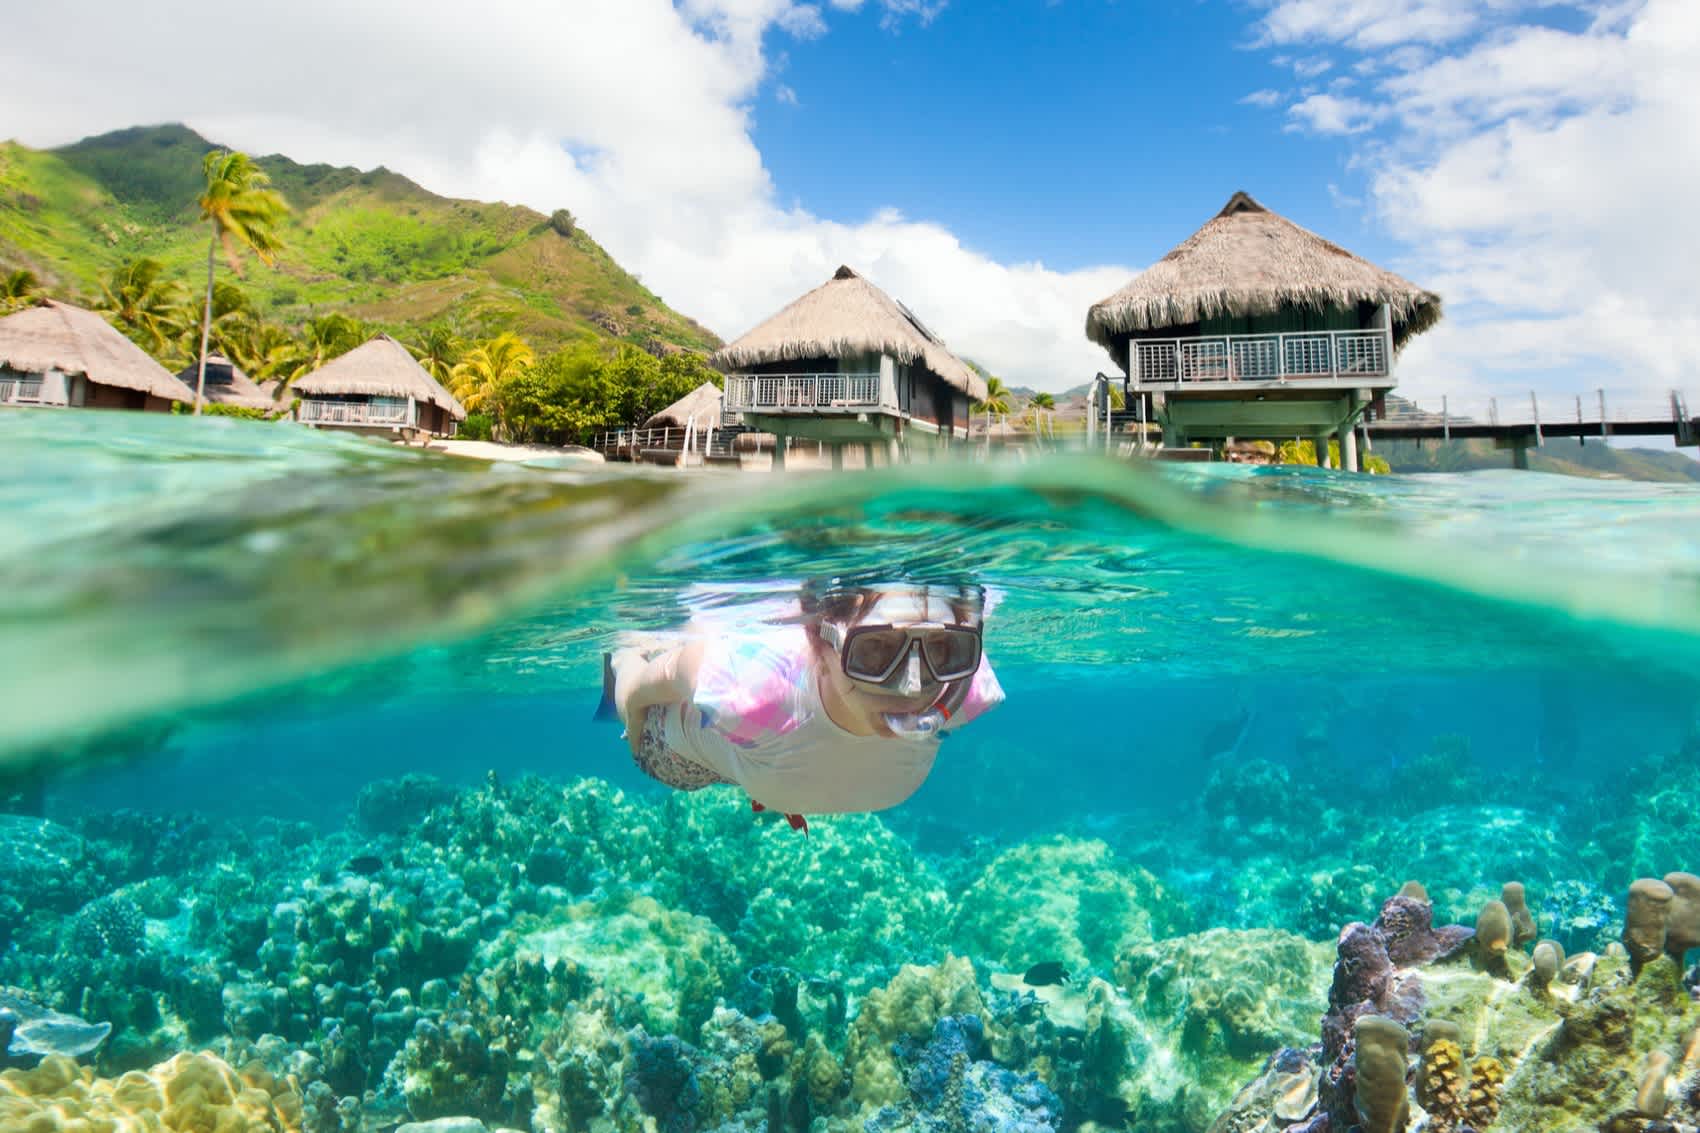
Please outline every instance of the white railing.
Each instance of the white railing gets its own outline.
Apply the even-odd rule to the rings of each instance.
[[[808,373],[757,375],[733,375],[726,378],[723,404],[727,413],[749,411],[786,413],[793,412],[852,411],[883,407],[881,377],[878,372],[864,373]]]
[[[1357,380],[1388,377],[1391,372],[1391,340],[1387,330],[1361,330],[1143,340],[1132,340],[1131,384],[1183,382],[1280,381],[1299,379]]]
[[[303,399],[299,407],[298,420],[303,423],[325,425],[377,426],[400,426],[411,425],[410,403],[406,401],[353,402]]]
[[[23,378],[0,378],[0,404],[40,404],[44,380],[39,377],[25,377]]]
[[[1657,391],[1640,388],[1624,389],[1599,388],[1582,393],[1507,392],[1496,395],[1470,394],[1399,394],[1389,397],[1386,414],[1378,420],[1390,425],[1433,426],[1533,426],[1537,430],[1549,426],[1599,426],[1608,434],[1612,425],[1671,423],[1679,438],[1686,436],[1700,410],[1700,405],[1684,390]]]

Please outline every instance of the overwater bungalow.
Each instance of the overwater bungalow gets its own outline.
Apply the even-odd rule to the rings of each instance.
[[[408,438],[419,436],[453,437],[467,410],[417,362],[407,348],[388,335],[380,335],[295,381],[289,389],[300,401],[296,420],[309,425]]]
[[[52,299],[0,319],[0,405],[131,409],[170,412],[173,401],[192,405],[194,392],[97,313]]]
[[[877,450],[889,460],[899,453],[931,450],[967,440],[971,405],[987,395],[984,380],[956,356],[909,309],[848,267],[840,267],[833,277],[713,355],[710,362],[726,372],[724,408],[750,428],[775,435],[774,465],[783,466],[788,441],[801,437],[830,447],[834,467],[842,466],[844,445],[862,445],[864,464],[872,463]]]
[[[1184,447],[1195,440],[1310,438],[1325,461],[1330,437],[1339,437],[1342,465],[1356,470],[1355,426],[1366,409],[1380,405],[1395,384],[1394,357],[1410,338],[1434,325],[1441,316],[1441,297],[1364,260],[1263,207],[1246,193],[1238,191],[1212,220],[1119,291],[1090,308],[1085,331],[1125,371],[1126,404],[1162,426],[1165,447]]]
[[[207,355],[203,390],[203,403],[274,412],[285,408],[243,372],[234,362],[222,355],[214,353]],[[178,373],[178,379],[193,392],[199,379],[199,363],[192,363]]]

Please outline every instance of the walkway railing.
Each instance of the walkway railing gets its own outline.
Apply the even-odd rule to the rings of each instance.
[[[1389,377],[1391,370],[1391,339],[1387,330],[1363,330],[1139,340],[1131,341],[1131,385],[1198,382],[1281,381],[1300,379],[1332,379],[1346,381]]]
[[[411,425],[410,404],[405,400],[398,402],[351,402],[305,399],[299,405],[298,420],[303,423],[327,425],[376,426]]]
[[[0,378],[0,404],[40,404],[44,380],[38,377],[26,377],[24,378]]]
[[[863,411],[882,407],[881,375],[877,372],[863,373],[803,373],[748,375],[731,375],[726,378],[723,403],[726,413],[749,411],[782,413],[799,412]]]
[[[1569,437],[1622,435],[1637,436],[1669,435],[1679,444],[1695,444],[1695,415],[1700,406],[1685,391],[1671,390],[1661,395],[1644,390],[1595,389],[1587,393],[1480,395],[1390,395],[1385,414],[1367,422],[1372,431],[1392,436],[1403,433],[1441,436],[1522,432],[1539,442],[1546,434]]]

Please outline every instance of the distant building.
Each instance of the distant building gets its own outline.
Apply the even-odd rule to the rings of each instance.
[[[1440,297],[1362,259],[1270,211],[1239,191],[1213,219],[1121,290],[1090,308],[1085,331],[1124,369],[1128,409],[1139,407],[1162,427],[1165,447],[1181,447],[1194,440],[1309,438],[1326,455],[1330,436],[1338,435],[1345,467],[1356,470],[1355,426],[1362,413],[1395,385],[1394,356],[1408,339],[1434,325],[1442,315]]]
[[[454,436],[467,413],[460,403],[417,362],[407,348],[387,335],[380,335],[293,382],[288,392],[300,400],[296,419],[308,425],[346,429],[371,434]]]
[[[95,312],[48,299],[40,304],[0,319],[0,405],[131,409],[169,412],[173,402],[193,404],[194,392]]]
[[[286,407],[275,400],[228,358],[216,353],[207,355],[203,393],[203,403],[262,410],[268,412],[280,411]],[[177,378],[193,393],[199,379],[199,365],[197,361],[179,372]]]
[[[813,440],[830,448],[835,466],[841,465],[843,445],[859,443],[864,449],[864,462],[871,462],[876,446],[888,456],[917,449],[929,450],[968,440],[971,404],[986,398],[986,384],[907,308],[846,266],[829,280],[713,355],[711,362],[727,372],[723,408],[747,426],[776,436],[775,463],[782,466],[789,438]]]

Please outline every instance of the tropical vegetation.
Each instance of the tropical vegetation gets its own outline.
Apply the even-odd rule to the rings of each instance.
[[[281,412],[290,383],[384,331],[404,342],[426,370],[470,410],[466,433],[517,441],[575,443],[598,431],[640,422],[705,382],[721,381],[702,356],[718,339],[667,309],[596,247],[566,208],[545,219],[526,210],[444,201],[385,171],[368,175],[211,148],[180,126],[108,135],[48,153],[0,143],[0,315],[52,294],[102,312],[113,325],[174,372],[221,353],[256,381],[273,380]],[[486,293],[471,265],[480,256],[500,258],[526,247],[549,281],[568,273],[592,284],[596,303],[579,318],[538,321]],[[427,283],[441,291],[480,293],[478,303],[423,307],[396,295]],[[332,263],[364,284],[341,302],[321,290],[327,239]],[[246,252],[275,270],[235,282],[216,278],[219,249],[238,275]],[[187,279],[195,260],[185,255],[186,237],[205,242],[205,285],[198,299]],[[537,287],[501,289],[534,315],[549,305]],[[434,205],[451,214],[429,238],[413,221]],[[519,265],[485,260],[492,279],[521,283]],[[266,410],[210,406],[185,408],[228,416],[266,416]],[[81,207],[92,200],[108,215],[100,221]],[[86,240],[86,226],[99,223],[100,240]],[[374,261],[372,240],[388,249]]]
[[[249,250],[269,266],[273,263],[282,243],[278,228],[289,210],[281,195],[267,187],[271,179],[242,151],[212,151],[203,156],[204,191],[196,201],[202,219],[212,225],[207,254],[207,276],[195,391],[194,414],[201,414],[205,371],[213,318],[216,255],[221,245],[232,270],[240,274],[240,252]]]

